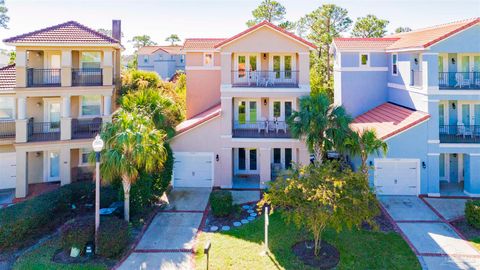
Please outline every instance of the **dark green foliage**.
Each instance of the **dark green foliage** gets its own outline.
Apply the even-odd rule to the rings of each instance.
[[[165,191],[170,184],[173,170],[174,159],[172,150],[168,143],[167,144],[166,142],[165,147],[167,154],[167,158],[164,164],[163,170],[160,172],[152,175],[153,179],[153,192],[155,196],[162,196]]]
[[[121,219],[114,217],[102,217],[100,224],[98,238],[98,255],[108,258],[113,258],[117,257],[124,251],[128,244],[130,236],[129,233],[128,223]]]
[[[465,209],[465,217],[468,224],[476,228],[476,229],[480,229],[480,200],[470,200],[466,202]]]
[[[71,209],[73,204],[77,210],[80,205],[87,203],[93,204],[95,195],[93,182],[79,182],[63,186],[55,190],[6,208],[0,209],[0,250],[3,250],[20,247],[57,227],[75,214],[75,210]],[[108,205],[113,201],[105,196],[102,202],[104,205]],[[110,188],[102,187],[101,192],[101,196],[110,192]]]
[[[130,71],[122,75],[122,82],[121,95],[123,95],[130,92],[148,88],[156,88],[160,81],[158,74],[154,72],[135,70],[130,70]]]
[[[69,252],[72,247],[80,248],[81,253],[83,253],[85,247],[88,242],[94,242],[95,224],[94,216],[85,216],[80,218],[75,219],[68,222],[64,225],[61,231],[61,235],[62,247],[65,252]]]
[[[211,193],[210,198],[210,203],[212,210],[213,215],[218,217],[227,216],[233,212],[235,208],[234,208],[232,195],[230,191],[222,190],[216,190]]]

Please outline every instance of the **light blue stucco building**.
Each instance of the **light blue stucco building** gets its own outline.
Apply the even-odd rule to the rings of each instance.
[[[359,129],[371,128],[376,130],[378,135],[387,142],[389,149],[386,157],[371,156],[368,161],[375,169],[371,173],[371,182],[379,194],[425,195],[432,196],[480,196],[480,18],[446,24],[394,35],[383,38],[338,38],[334,40],[331,52],[334,56],[334,103],[343,106],[355,119],[353,127]],[[359,164],[358,158],[352,158],[354,166]]]
[[[182,49],[182,46],[176,45],[171,45],[169,46],[146,46],[139,49],[137,53],[138,57],[138,69],[146,71],[153,71],[157,73],[163,80],[170,80],[174,74],[178,71],[185,71],[185,54]]]

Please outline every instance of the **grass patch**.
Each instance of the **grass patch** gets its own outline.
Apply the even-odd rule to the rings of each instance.
[[[270,217],[270,229],[269,238],[271,254],[267,256],[259,256],[263,249],[264,229],[264,219],[260,218],[253,222],[228,232],[218,233],[202,233],[197,248],[195,262],[197,269],[206,269],[206,257],[203,253],[203,248],[206,241],[211,241],[210,269],[314,269],[305,265],[296,258],[291,249],[294,243],[305,239],[304,234],[293,226],[285,224],[277,212]],[[421,269],[418,260],[405,241],[396,233],[373,232],[361,230],[345,231],[338,234],[334,231],[327,230],[323,239],[336,247],[340,253],[340,262],[337,269]]]
[[[44,243],[44,244],[34,250],[21,256],[16,262],[13,267],[14,270],[41,270],[45,269],[54,270],[82,270],[86,269],[91,270],[105,270],[111,268],[105,264],[92,263],[76,264],[64,264],[53,262],[52,259],[57,250],[61,249],[61,242],[58,236]]]

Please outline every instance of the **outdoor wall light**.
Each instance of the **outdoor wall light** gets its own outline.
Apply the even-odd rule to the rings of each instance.
[[[456,106],[454,102],[452,102],[452,109],[455,110],[456,108]]]
[[[373,166],[373,161],[369,161],[369,165],[372,166]]]
[[[452,58],[451,61],[452,64],[455,64],[456,62],[455,58]]]
[[[425,169],[426,169],[426,164],[423,160],[422,162],[422,168]]]
[[[267,104],[267,99],[263,99],[263,103],[265,107]]]
[[[35,152],[35,157],[40,157],[41,153],[42,152]]]
[[[263,53],[263,59],[266,60],[267,56],[267,54],[265,53]]]
[[[219,160],[219,156],[220,155],[216,154],[216,159],[217,163]]]
[[[40,101],[36,103],[37,107],[41,107],[42,105],[42,101],[41,103]]]
[[[415,65],[418,65],[418,59],[416,57],[414,60]]]

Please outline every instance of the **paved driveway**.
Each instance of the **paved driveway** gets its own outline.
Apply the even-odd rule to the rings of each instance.
[[[380,196],[379,200],[392,218],[396,223],[404,237],[405,237],[416,254],[425,269],[480,269],[480,253],[473,248],[469,243],[460,237],[446,220],[443,216],[438,215],[420,198],[413,196]],[[455,207],[456,203],[452,203],[451,208]],[[460,211],[453,210],[448,212],[451,213]]]
[[[201,222],[208,200],[210,189],[194,188],[183,188],[173,190],[169,197],[169,206],[163,211],[157,214],[134,250],[118,269],[123,269],[145,270],[149,269],[162,270],[180,270],[192,269],[192,250],[196,234]]]

